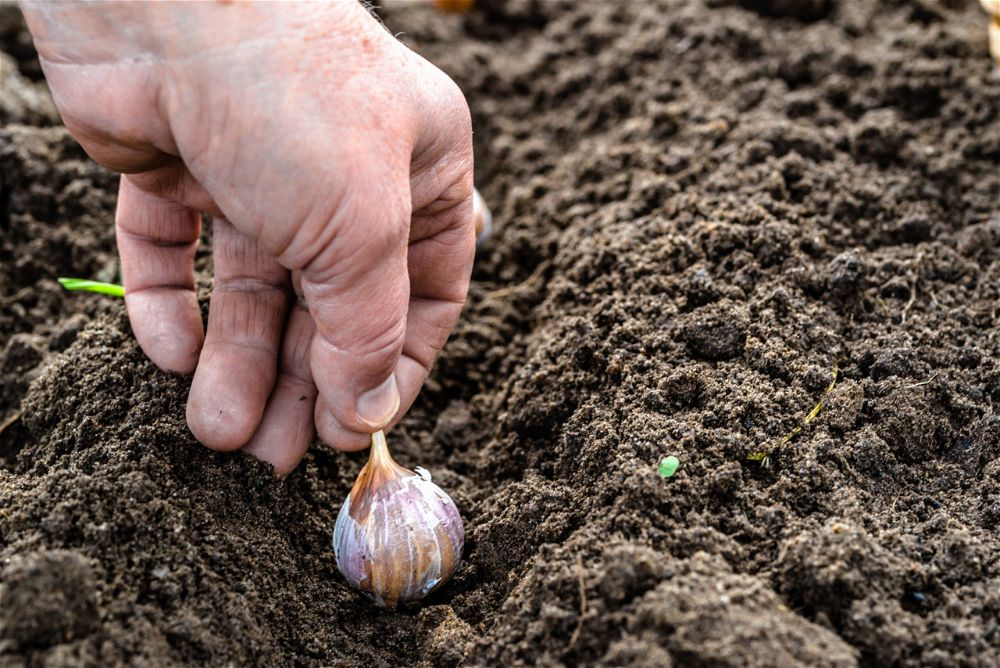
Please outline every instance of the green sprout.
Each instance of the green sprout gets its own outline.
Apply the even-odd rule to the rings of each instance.
[[[665,478],[669,478],[673,476],[678,468],[680,463],[678,457],[670,455],[661,459],[658,468],[658,473]]]
[[[123,286],[115,284],[96,281],[86,279],[59,277],[57,280],[65,289],[73,291],[79,290],[86,291],[118,297],[125,297],[125,290]]]

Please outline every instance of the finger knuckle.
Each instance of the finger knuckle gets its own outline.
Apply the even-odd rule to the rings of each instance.
[[[381,367],[394,363],[395,358],[402,349],[405,338],[405,319],[393,318],[384,323],[372,322],[365,326],[358,329],[353,339],[345,348],[353,356],[364,366],[374,366]]]
[[[471,114],[467,99],[456,82],[450,76],[439,70],[439,85],[438,98],[441,102],[441,112],[448,114],[449,120],[454,122],[457,129],[461,130],[466,129],[471,133],[472,125]]]
[[[338,213],[333,224],[340,229],[331,242],[332,259],[340,271],[366,270],[373,262],[377,262],[405,247],[407,242],[409,221],[411,213],[409,201],[403,201],[397,192],[389,188],[384,188],[367,203],[353,202],[346,204]],[[381,203],[373,207],[372,202]]]

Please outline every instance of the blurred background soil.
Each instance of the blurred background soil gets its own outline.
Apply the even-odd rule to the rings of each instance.
[[[401,463],[426,466],[457,501],[467,525],[466,560],[452,583],[420,605],[384,613],[345,586],[329,545],[334,518],[365,456],[338,454],[317,446],[294,475],[276,482],[266,467],[241,455],[212,453],[195,443],[183,421],[188,380],[156,371],[134,344],[120,300],[60,291],[57,275],[117,279],[112,223],[117,178],[90,162],[59,124],[17,9],[0,6],[3,123],[0,142],[0,665],[303,665],[996,666],[1000,661],[1000,398],[1000,79],[987,55],[986,18],[975,0],[704,0],[631,3],[481,0],[467,16],[443,15],[423,6],[391,3],[381,12],[389,29],[452,75],[468,95],[476,127],[477,179],[500,228],[478,258],[468,308],[414,409],[389,438]],[[198,261],[203,302],[209,298],[211,239],[206,238]],[[824,408],[794,439],[778,446],[821,399]],[[657,475],[657,463],[668,454],[682,462],[672,479]],[[767,465],[746,458],[771,451]]]

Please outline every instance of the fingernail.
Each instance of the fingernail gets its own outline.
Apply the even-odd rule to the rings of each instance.
[[[361,420],[374,429],[380,429],[390,422],[400,408],[400,398],[395,375],[391,374],[388,379],[379,386],[362,394],[358,399],[356,409]]]

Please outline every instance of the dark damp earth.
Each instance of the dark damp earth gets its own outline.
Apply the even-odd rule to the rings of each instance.
[[[365,457],[315,448],[298,471],[282,482],[248,457],[211,453],[194,442],[183,421],[188,380],[158,372],[134,344],[120,300],[62,292],[55,276],[117,277],[112,226],[117,178],[91,163],[58,123],[15,7],[0,7],[3,90],[0,159],[0,665],[301,665],[996,666],[1000,662],[1000,420],[992,407],[1000,398],[1000,80],[987,54],[986,18],[975,0],[705,0],[628,3],[482,0],[470,15],[457,16],[386,2],[386,26],[453,76],[468,95],[476,127],[477,179],[499,228],[478,259],[467,309],[417,404],[389,440],[400,463],[427,467],[458,504],[467,526],[466,556],[453,581],[420,604],[382,612],[344,585],[329,545],[335,516]],[[210,296],[210,238],[198,258],[203,302]],[[821,400],[823,408],[793,439],[777,446]],[[667,454],[681,462],[669,480],[656,472]],[[747,457],[774,450],[766,466]]]

